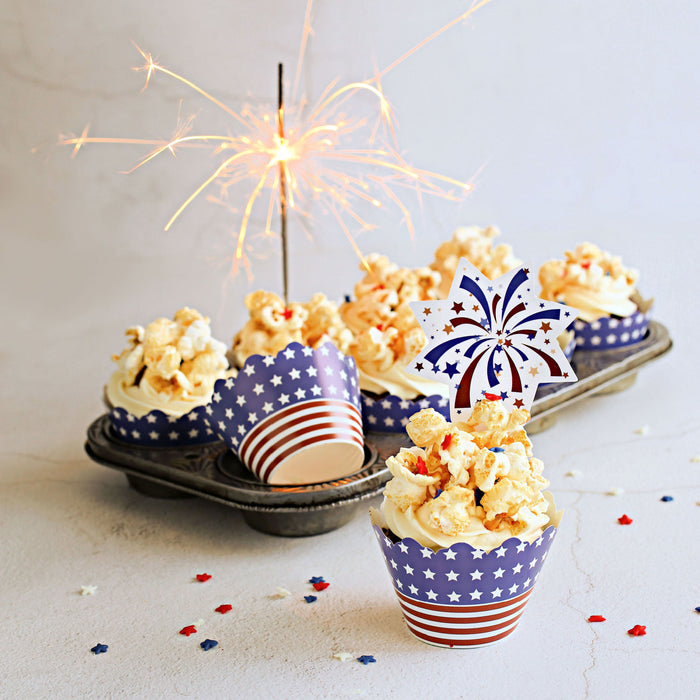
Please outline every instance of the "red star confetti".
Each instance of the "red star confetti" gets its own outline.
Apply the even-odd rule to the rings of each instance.
[[[646,626],[642,625],[635,625],[634,627],[627,631],[627,634],[631,636],[642,636],[646,635]]]
[[[317,582],[312,584],[314,589],[318,591],[320,591],[324,590],[330,586],[330,583],[323,581],[319,582]]]
[[[618,520],[619,524],[624,525],[628,525],[633,523],[633,519],[632,519],[624,513],[622,516],[618,518]]]
[[[212,576],[207,573],[203,573],[201,574],[197,574],[196,576],[196,580],[200,582],[205,582],[212,578]]]
[[[188,625],[180,630],[179,634],[189,637],[192,634],[197,633],[197,631],[194,625]]]
[[[225,614],[232,610],[232,605],[228,604],[222,604],[215,609],[216,612],[223,614]]]
[[[591,615],[588,619],[587,621],[591,623],[596,622],[605,622],[606,620],[605,616],[599,615]]]

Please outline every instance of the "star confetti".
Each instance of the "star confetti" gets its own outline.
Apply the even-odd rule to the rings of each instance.
[[[291,595],[290,591],[282,587],[277,586],[275,593],[270,595],[270,598],[275,599],[282,599],[287,597]]]
[[[306,603],[315,603],[313,602],[317,601],[317,597],[313,595],[306,595],[308,596],[304,596],[304,601],[305,599]]]
[[[333,655],[333,658],[343,662],[353,659],[353,655],[347,652],[338,652]]]
[[[604,616],[600,615],[591,615],[588,619],[587,621],[591,623],[598,622],[605,622],[606,618]]]
[[[197,633],[197,628],[193,625],[188,625],[181,629],[179,633],[180,634],[188,637],[192,634]]]
[[[212,578],[211,574],[205,573],[201,573],[203,574],[197,574],[196,576],[196,580],[200,582],[205,582]]]
[[[530,408],[539,384],[576,381],[576,376],[555,338],[576,319],[577,311],[570,307],[538,298],[532,288],[530,271],[524,267],[513,270],[492,282],[465,259],[461,258],[447,300],[416,302],[410,305],[428,339],[426,346],[406,369],[412,373],[447,384],[450,388],[451,418],[457,420],[483,397],[502,400],[508,408]],[[453,330],[448,334],[444,330],[448,325]]]
[[[312,576],[308,581],[308,583],[312,584],[323,583],[324,581],[324,577],[320,576]]]
[[[205,639],[204,641],[200,643],[200,647],[205,651],[207,651],[217,646],[218,645],[218,641],[210,639]]]
[[[108,649],[108,645],[98,643],[98,644],[91,648],[90,651],[94,654],[96,655],[102,653],[106,653]]]
[[[91,585],[83,585],[82,587],[81,585],[80,595],[84,596],[89,595],[94,595],[97,590],[97,586]]]
[[[698,607],[695,607],[695,612],[700,613],[700,606],[696,606]]]
[[[330,583],[323,581],[319,582],[317,582],[312,584],[314,589],[318,591],[320,591],[324,590],[330,586]]]
[[[624,513],[622,516],[618,518],[618,520],[619,524],[624,525],[628,525],[633,523],[633,519],[632,519]]]
[[[670,502],[674,500],[673,496],[665,495],[660,498],[661,503],[662,502]]]
[[[222,604],[215,609],[216,612],[223,614],[225,614],[232,610],[232,605],[228,604]]]
[[[376,659],[371,655],[360,655],[362,656],[356,658],[356,660],[364,665],[368,665],[370,663],[376,663]]]
[[[627,631],[627,634],[631,636],[642,636],[646,635],[646,626],[642,625],[635,625],[634,627]]]

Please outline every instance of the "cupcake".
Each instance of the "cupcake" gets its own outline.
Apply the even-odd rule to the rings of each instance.
[[[408,303],[437,299],[440,274],[427,268],[400,268],[383,256],[372,254],[366,258],[367,274],[354,288],[354,298],[341,306],[340,311],[343,321],[352,332],[353,338],[348,350],[357,362],[363,399],[363,415],[367,430],[398,432],[408,421],[409,416],[422,408],[432,407],[448,415],[448,388],[443,384],[408,373],[405,369],[423,347],[426,338]]]
[[[461,258],[465,258],[492,281],[522,264],[513,254],[511,246],[506,244],[499,244],[494,247],[492,240],[501,233],[496,226],[489,226],[483,229],[475,226],[457,228],[450,240],[444,242],[436,249],[434,261],[430,265],[431,269],[440,273],[441,278],[438,289],[439,298],[446,298]]]
[[[386,486],[381,510],[372,512],[373,525],[406,622],[411,633],[424,642],[440,646],[464,648],[490,645],[515,630],[561,520],[550,494],[542,491],[548,486],[541,461],[532,455],[532,445],[523,427],[530,415],[526,409],[507,410],[499,400],[478,401],[466,422],[450,423],[433,410],[424,410],[412,416],[406,429],[415,446],[385,461],[393,476]]]
[[[584,350],[608,349],[632,344],[644,339],[649,323],[647,314],[652,302],[643,300],[636,288],[638,274],[636,270],[625,268],[619,257],[611,255],[590,243],[584,243],[577,246],[575,250],[565,252],[566,260],[551,260],[540,267],[539,276],[543,299],[561,302],[578,309],[578,317],[574,327],[577,348]]]
[[[357,472],[364,462],[364,441],[356,361],[346,353],[352,336],[340,317],[337,306],[322,294],[315,294],[307,304],[295,303],[285,304],[276,294],[257,290],[244,299],[250,318],[234,338],[230,354],[239,371],[237,378],[218,381],[211,406],[207,408],[216,430],[247,468],[262,481],[272,484],[309,484],[345,477]]]
[[[126,329],[127,347],[112,359],[117,362],[118,368],[112,375],[106,388],[105,396],[110,409],[110,417],[117,436],[123,441],[146,446],[180,446],[214,441],[218,438],[206,422],[205,407],[210,401],[216,380],[233,374],[228,365],[225,344],[212,338],[209,319],[193,309],[185,307],[175,313],[173,319],[159,318],[144,327],[137,325]]]

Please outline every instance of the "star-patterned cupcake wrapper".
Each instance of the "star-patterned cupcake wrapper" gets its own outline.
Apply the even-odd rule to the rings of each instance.
[[[216,381],[212,402],[206,408],[210,425],[237,455],[249,470],[263,481],[271,482],[273,473],[284,461],[300,450],[313,446],[345,443],[356,447],[360,468],[364,454],[364,444],[358,374],[354,358],[345,355],[329,342],[316,349],[293,342],[275,356],[254,355],[248,358],[236,377]]]
[[[639,342],[644,338],[649,326],[648,314],[638,311],[630,316],[622,318],[608,317],[602,317],[592,322],[588,323],[578,320],[574,324],[575,341],[577,350],[604,350],[627,346]]]
[[[136,417],[123,408],[115,407],[110,409],[109,415],[115,437],[124,442],[149,447],[178,447],[202,444],[218,441],[219,437],[208,423],[208,417],[205,406],[198,406],[180,417],[169,415],[159,410],[152,411],[141,417]]]
[[[382,432],[403,433],[410,417],[417,412],[426,408],[432,408],[449,420],[450,416],[449,398],[436,395],[417,398],[413,400],[404,399],[388,393],[380,396],[370,395],[362,392],[362,413],[365,429],[369,431]]]
[[[491,645],[512,633],[517,626],[557,531],[556,525],[552,524],[532,544],[514,537],[488,552],[465,543],[460,543],[435,551],[420,544],[410,537],[394,542],[376,522],[373,527],[409,631],[421,641],[438,646],[454,648],[473,648]]]

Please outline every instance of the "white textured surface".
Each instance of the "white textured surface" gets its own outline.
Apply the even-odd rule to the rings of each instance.
[[[30,156],[29,150],[92,122],[93,133],[149,137],[171,132],[181,91],[163,79],[141,96],[132,39],[232,104],[273,97],[276,61],[294,64],[304,2],[228,2],[178,3],[0,2],[0,154],[0,216],[3,299],[0,501],[0,697],[256,697],[417,696],[426,692],[447,697],[692,697],[698,678],[698,544],[700,467],[690,459],[700,452],[697,361],[698,223],[697,205],[698,107],[697,47],[699,9],[693,2],[494,2],[464,27],[455,28],[387,77],[383,84],[400,118],[400,139],[414,164],[466,178],[488,160],[473,197],[458,207],[427,201],[415,246],[390,226],[362,240],[364,249],[390,253],[404,264],[424,263],[437,243],[459,223],[498,223],[520,257],[537,264],[586,238],[599,243],[642,271],[642,292],[656,297],[655,316],[669,327],[676,344],[672,354],[645,369],[629,391],[586,401],[566,411],[553,428],[533,439],[566,518],[516,635],[491,649],[461,652],[424,647],[406,632],[368,522],[362,516],[336,532],[310,539],[283,540],[253,532],[231,509],[197,500],[150,500],[129,489],[123,476],[93,464],[81,450],[86,427],[101,411],[100,393],[125,327],[190,304],[212,316],[216,335],[227,341],[242,321],[243,279],[227,284],[210,259],[227,251],[227,224],[219,210],[201,204],[166,235],[161,226],[200,177],[201,160],[187,156],[125,177],[116,172],[133,164],[140,152],[116,147],[87,147],[76,161],[50,147]],[[321,3],[304,73],[313,94],[335,74],[347,80],[372,74],[373,56],[381,67],[463,9],[463,3]],[[319,289],[337,298],[357,280],[356,263],[343,240],[321,218],[318,249],[297,234],[293,250],[292,291],[300,299]],[[312,606],[302,602],[313,574],[332,582]],[[259,267],[256,283],[278,288],[276,261]],[[376,665],[333,660],[340,651],[376,655]],[[203,617],[200,633],[186,639],[177,630]],[[627,637],[633,624],[648,625],[646,637]],[[220,644],[205,654],[197,644],[207,636]],[[293,592],[283,600],[269,600],[279,585]],[[223,617],[212,610],[227,601],[235,608]],[[110,651],[95,657],[88,650],[101,641]],[[81,585],[98,585],[95,595],[80,596]],[[592,626],[585,619],[602,613],[609,621]],[[630,527],[616,524],[622,512],[635,519]],[[205,570],[214,576],[205,584],[192,579]]]

